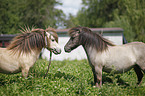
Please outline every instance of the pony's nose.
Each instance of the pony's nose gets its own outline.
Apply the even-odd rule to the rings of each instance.
[[[70,52],[72,50],[70,48],[64,47],[65,52]]]
[[[55,54],[56,54],[56,55],[61,53],[61,49],[57,48],[56,48],[51,51]]]
[[[56,50],[58,53],[59,55],[61,53],[61,49],[56,49]]]

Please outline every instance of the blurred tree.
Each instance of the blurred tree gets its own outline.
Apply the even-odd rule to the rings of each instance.
[[[144,4],[145,6],[145,1],[143,0],[130,0],[126,1],[120,1],[118,5],[121,7],[119,7],[120,9],[116,10],[118,14],[121,9],[122,9],[124,10],[122,14],[119,15],[115,13],[115,16],[113,20],[104,24],[104,27],[120,27],[124,29],[124,33],[126,38],[127,38],[128,41],[141,41],[145,42],[145,16],[144,12],[145,14],[145,9]]]
[[[124,34],[128,41],[141,41],[145,42],[145,9],[144,4],[145,6],[145,0],[83,0],[83,6],[81,10],[78,13],[75,19],[73,17],[73,22],[71,17],[70,20],[72,24],[71,25],[77,25],[89,27],[95,28],[100,27],[120,27],[124,29]]]
[[[65,16],[62,10],[56,9],[55,6],[60,4],[62,4],[56,1],[58,0],[1,0],[0,3],[0,13],[1,11],[0,18],[0,27],[1,33],[5,34],[12,33],[14,34],[19,32],[20,27],[28,26],[32,27],[33,26],[41,28],[45,28],[49,26],[56,28],[62,24],[63,24]]]
[[[103,27],[102,24],[103,26],[104,22],[107,22],[113,20],[114,16],[114,14],[113,14],[116,8],[117,10],[118,8],[117,4],[118,0],[83,0],[84,7],[80,10],[77,16],[77,20],[78,18],[79,20],[80,25],[91,27]]]
[[[71,14],[70,13],[68,19],[65,20],[64,26],[67,28],[74,27],[75,26],[79,26],[79,22],[76,18],[76,17]]]
[[[9,32],[15,32],[16,30],[15,29],[17,28],[19,20],[19,18],[16,11],[17,9],[16,5],[14,8],[13,4],[16,4],[14,3],[18,1],[16,0],[0,0],[0,34],[3,33],[3,34],[7,34]]]

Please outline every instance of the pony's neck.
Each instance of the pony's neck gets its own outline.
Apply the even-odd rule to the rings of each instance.
[[[102,37],[98,34],[93,33],[85,34],[84,33],[80,36],[80,40],[81,44],[85,47],[89,47],[94,48],[98,51],[96,52],[102,52],[108,48],[109,47],[107,46],[112,44],[109,42],[110,41]]]
[[[95,47],[91,46],[86,46],[82,45],[86,53],[87,57],[90,63],[92,60],[95,60],[95,58],[98,52],[97,51]]]
[[[31,55],[38,59],[41,51],[43,49],[39,50],[35,50],[31,51],[34,53]],[[30,52],[30,54],[31,54],[31,53]]]

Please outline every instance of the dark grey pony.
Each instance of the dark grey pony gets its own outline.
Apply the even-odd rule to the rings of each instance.
[[[94,81],[96,85],[96,87],[101,87],[102,83],[102,70],[106,72],[110,72],[112,71],[115,73],[123,73],[130,70],[130,69],[134,68],[138,78],[138,85],[140,85],[143,77],[143,71],[145,74],[145,43],[139,42],[134,42],[122,45],[115,45],[113,44],[108,40],[104,38],[98,34],[97,33],[93,33],[89,28],[83,27],[75,27],[71,29],[70,29],[68,33],[69,33],[70,37],[69,41],[67,43],[64,48],[65,50],[65,52],[71,52],[72,50],[76,48],[80,45],[82,45],[87,55],[89,62],[90,65],[92,69],[94,77]]]

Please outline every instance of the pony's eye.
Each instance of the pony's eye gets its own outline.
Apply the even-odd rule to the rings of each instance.
[[[53,39],[50,41],[54,42],[56,40]]]

